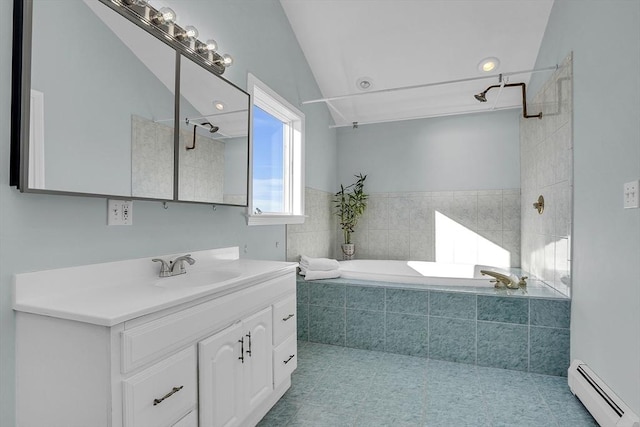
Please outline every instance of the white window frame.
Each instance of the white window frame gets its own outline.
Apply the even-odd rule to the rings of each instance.
[[[247,85],[251,98],[251,106],[249,114],[251,127],[250,138],[249,163],[249,186],[247,220],[247,225],[268,225],[299,224],[304,223],[304,171],[305,117],[303,113],[249,72]],[[284,175],[286,184],[284,190],[285,211],[277,213],[263,213],[257,214],[253,205],[253,109],[254,105],[290,125],[285,127],[284,134],[286,143],[284,149]]]

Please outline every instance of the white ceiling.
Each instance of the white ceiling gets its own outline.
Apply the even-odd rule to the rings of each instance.
[[[368,92],[380,90],[486,76],[478,70],[479,61],[487,57],[497,57],[501,61],[499,68],[488,75],[533,69],[554,0],[280,0],[324,98],[364,92],[355,85],[360,77],[369,77],[374,85]],[[331,101],[330,110],[337,125],[349,125],[353,122],[368,123],[520,107],[522,103],[520,88],[508,88],[501,92],[496,88],[488,93],[486,103],[477,102],[472,96],[499,82],[497,76],[486,79],[384,93],[375,93]],[[508,76],[508,83],[529,82],[530,74]]]

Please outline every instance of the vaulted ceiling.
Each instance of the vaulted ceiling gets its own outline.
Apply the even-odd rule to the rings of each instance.
[[[531,73],[509,74],[533,69],[554,0],[280,0],[314,75],[324,98],[335,98],[327,102],[337,126],[399,120],[521,107],[522,102],[521,91],[516,88],[494,89],[489,92],[485,103],[479,102],[472,96],[499,82],[498,74],[504,73],[507,83],[529,82]],[[486,57],[497,57],[500,65],[490,72],[481,72],[477,65]],[[357,83],[364,78],[372,84],[364,91]],[[415,87],[411,89],[394,90],[394,88]],[[541,64],[550,67],[556,64]]]

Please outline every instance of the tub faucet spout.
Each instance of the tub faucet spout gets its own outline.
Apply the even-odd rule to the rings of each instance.
[[[511,277],[494,271],[486,270],[480,270],[481,274],[490,276],[494,278],[491,282],[494,283],[496,288],[505,287],[511,289],[518,289],[520,285],[519,286],[519,282],[514,281]]]

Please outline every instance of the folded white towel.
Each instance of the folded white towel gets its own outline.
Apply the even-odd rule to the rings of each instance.
[[[340,271],[336,269],[337,270],[327,270],[323,271],[309,270],[306,271],[305,280],[314,280],[323,279],[340,278]]]
[[[303,270],[326,271],[335,270],[339,269],[340,265],[338,261],[334,259],[324,258],[314,258],[301,255],[300,258],[300,268]]]

